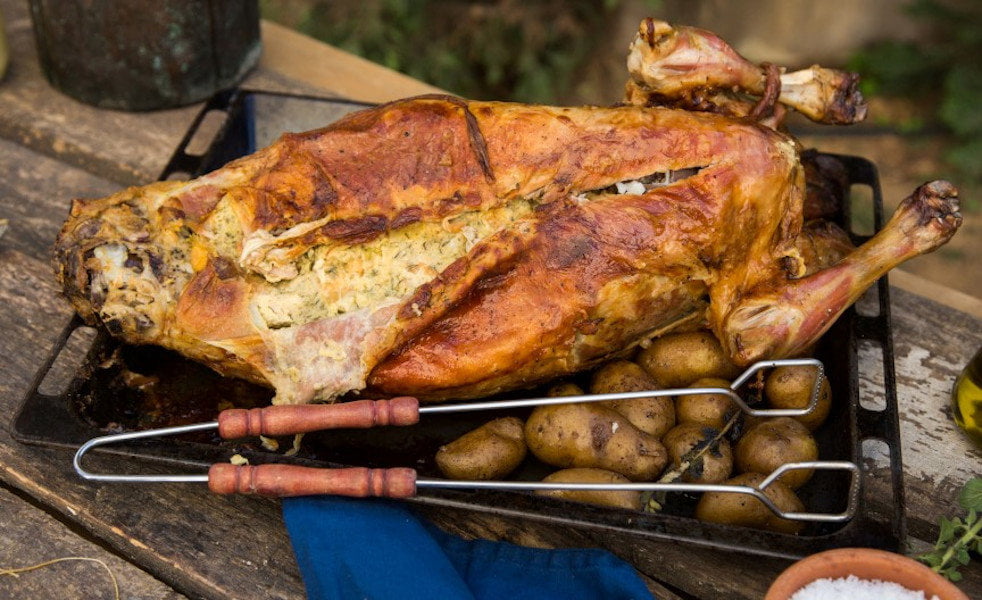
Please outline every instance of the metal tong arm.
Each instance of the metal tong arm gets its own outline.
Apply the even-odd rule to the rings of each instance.
[[[673,395],[716,393],[728,395],[745,413],[756,416],[796,416],[806,414],[815,408],[824,372],[823,363],[814,359],[785,359],[755,363],[737,378],[729,388],[688,388],[440,405],[420,408],[417,398],[399,397],[388,400],[362,400],[335,404],[281,405],[250,409],[229,409],[221,412],[215,422],[109,435],[92,439],[79,448],[73,462],[76,472],[86,480],[128,482],[207,482],[212,491],[223,494],[246,493],[274,496],[326,494],[404,498],[414,495],[417,487],[530,490],[577,489],[587,490],[722,491],[753,495],[777,515],[790,519],[826,521],[845,520],[853,515],[858,479],[857,467],[853,463],[819,462],[784,465],[765,480],[760,487],[667,483],[593,484],[493,481],[457,481],[434,479],[417,479],[415,470],[407,468],[373,469],[358,467],[327,469],[274,464],[252,466],[223,463],[212,465],[208,474],[180,475],[97,474],[85,470],[81,463],[83,456],[94,447],[139,439],[216,429],[223,439],[233,439],[250,436],[271,436],[297,434],[336,428],[369,428],[377,426],[416,424],[423,413],[463,412]],[[804,513],[782,513],[762,491],[784,471],[798,468],[845,469],[853,471],[849,507],[842,514]],[[801,409],[751,409],[735,391],[760,370],[774,366],[816,366],[817,373],[809,405]]]
[[[821,361],[809,358],[760,361],[752,365],[734,380],[729,388],[715,387],[680,388],[556,397],[547,397],[437,405],[420,407],[417,398],[399,397],[388,400],[363,400],[332,404],[282,405],[250,409],[229,409],[222,412],[218,419],[220,436],[226,439],[262,435],[270,436],[296,434],[336,428],[366,428],[385,425],[414,425],[422,414],[452,413],[495,410],[573,403],[595,402],[665,396],[704,394],[726,395],[746,414],[759,417],[800,416],[810,413],[817,405],[824,376],[824,367]],[[753,409],[735,392],[760,370],[781,366],[814,366],[817,370],[808,405],[802,408],[788,409]]]
[[[860,470],[854,463],[842,461],[810,461],[784,464],[775,470],[756,487],[742,485],[644,482],[628,483],[586,483],[507,481],[462,481],[418,478],[415,470],[408,468],[375,469],[359,468],[326,469],[277,464],[250,466],[218,464],[212,466],[207,477],[209,487],[213,492],[223,494],[241,493],[280,497],[325,494],[359,497],[371,496],[395,498],[407,498],[415,495],[417,488],[513,491],[544,491],[548,490],[702,492],[736,493],[754,497],[761,502],[776,516],[790,520],[814,522],[845,522],[853,517],[858,502]],[[766,489],[786,472],[799,469],[841,470],[850,471],[848,504],[841,513],[793,512],[780,509],[767,494]]]
[[[416,482],[418,488],[460,489],[473,490],[519,490],[530,491],[553,490],[599,491],[708,492],[735,493],[754,497],[761,502],[775,515],[790,520],[816,522],[842,522],[850,520],[855,513],[859,499],[861,470],[856,464],[848,461],[804,461],[780,465],[756,487],[744,485],[673,482],[669,483],[647,482],[611,483],[533,482],[511,481],[463,481],[419,478]],[[765,492],[785,472],[804,469],[849,471],[850,479],[847,506],[839,513],[793,512],[781,510]]]
[[[420,414],[446,413],[530,407],[574,403],[582,403],[657,397],[709,394],[726,395],[745,414],[757,417],[790,417],[801,416],[811,413],[817,406],[824,376],[824,366],[821,361],[811,358],[782,359],[759,361],[750,366],[733,381],[729,388],[715,387],[655,389],[651,390],[565,396],[477,402],[462,404],[448,404],[422,407],[418,410]],[[757,409],[750,406],[735,392],[761,370],[785,366],[816,366],[816,377],[812,387],[809,403],[803,408],[774,409]]]

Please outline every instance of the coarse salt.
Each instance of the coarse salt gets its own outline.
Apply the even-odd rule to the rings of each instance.
[[[832,579],[828,578],[818,579],[799,589],[789,600],[939,600],[937,596],[933,595],[928,599],[922,591],[914,591],[893,582],[862,579],[850,574],[847,578]]]

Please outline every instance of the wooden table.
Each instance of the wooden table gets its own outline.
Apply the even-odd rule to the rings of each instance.
[[[60,557],[79,556],[102,560],[118,579],[125,598],[301,598],[304,592],[275,500],[213,496],[203,486],[155,485],[117,487],[84,483],[71,471],[69,451],[22,445],[11,438],[9,421],[71,314],[54,283],[47,253],[73,196],[102,196],[123,186],[153,181],[197,112],[198,107],[135,114],[98,110],[78,103],[54,91],[40,74],[25,2],[0,0],[11,44],[11,69],[0,85],[0,216],[10,220],[9,230],[0,241],[0,377],[0,483],[0,569],[20,567]],[[904,275],[905,287],[930,292],[932,299],[897,287],[891,290],[910,544],[913,550],[923,549],[937,533],[936,517],[957,512],[955,496],[963,482],[982,471],[982,455],[952,426],[946,398],[956,372],[982,343],[982,304]],[[432,88],[269,23],[263,23],[264,56],[246,84],[259,89],[308,92],[377,101],[426,92]],[[788,562],[665,542],[611,548],[635,564],[656,594],[664,598],[758,598]],[[16,577],[0,577],[0,598],[111,598],[113,589],[105,570],[95,562],[65,562]],[[530,522],[431,508],[425,514],[444,528],[466,536],[506,540],[534,546],[591,546],[597,543],[592,535]],[[982,597],[982,567],[977,560],[966,570],[962,587],[971,596]],[[876,396],[876,374],[864,376],[863,387]],[[886,495],[889,488],[875,477],[869,484]],[[944,303],[947,298],[959,298],[961,311]]]

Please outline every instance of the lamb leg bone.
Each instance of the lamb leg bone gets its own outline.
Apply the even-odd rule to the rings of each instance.
[[[766,69],[749,62],[715,34],[701,29],[683,26],[674,27],[667,23],[649,18],[642,21],[638,33],[629,50],[628,68],[634,82],[649,92],[669,98],[681,97],[698,90],[737,90],[760,96],[766,92]],[[855,123],[865,119],[867,107],[857,88],[858,76],[837,70],[813,66],[807,69],[780,75],[781,88],[778,102],[795,109],[814,121],[837,124]]]
[[[765,283],[756,290],[752,290],[716,324],[717,334],[731,356],[741,364],[748,364],[758,359],[792,356],[800,353],[818,339],[846,309],[860,297],[875,281],[901,262],[933,250],[947,242],[962,223],[962,218],[958,211],[958,191],[950,182],[939,180],[924,184],[902,202],[889,222],[878,234],[834,265],[803,278],[786,282]]]

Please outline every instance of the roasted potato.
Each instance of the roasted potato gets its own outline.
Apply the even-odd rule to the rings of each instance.
[[[584,395],[586,392],[577,384],[570,382],[560,382],[562,383],[557,383],[548,388],[546,395],[550,397],[559,397]]]
[[[736,443],[735,452],[736,467],[741,473],[754,472],[767,475],[782,465],[787,463],[818,460],[818,449],[816,441],[806,427],[790,417],[777,417],[764,420],[747,430]],[[811,478],[813,469],[796,469],[783,474],[779,480],[792,489],[798,489]]]
[[[525,436],[529,450],[541,461],[560,468],[579,467],[595,467],[614,471],[636,481],[653,480],[658,476],[668,461],[667,453],[660,440],[637,429],[623,415],[612,409],[592,403],[575,403],[537,407],[528,418],[525,428]]]
[[[720,483],[731,476],[733,469],[733,454],[729,441],[724,438],[709,444],[718,435],[719,430],[696,423],[689,422],[679,424],[668,432],[662,439],[672,461],[673,468],[679,468],[683,461],[691,459],[691,465],[683,472],[682,481],[694,483]],[[701,452],[698,458],[694,456]]]
[[[788,512],[804,512],[806,508],[795,492],[795,491],[778,480],[769,485],[764,492],[781,511]],[[770,510],[764,528],[768,530],[791,534],[799,534],[804,527],[804,522],[782,518]]]
[[[636,510],[642,510],[641,492],[625,490],[604,490],[592,491],[570,490],[551,490],[537,492],[538,494],[599,505]],[[544,478],[544,482],[609,483],[629,483],[630,480],[616,472],[597,468],[572,468],[558,471]]]
[[[701,378],[710,377],[730,379],[739,374],[739,369],[729,361],[719,342],[713,334],[707,331],[672,333],[654,340],[637,355],[636,362],[664,388],[677,387],[684,387]]]
[[[638,429],[655,437],[660,438],[675,425],[675,411],[673,399],[669,396],[606,401],[599,403],[613,409],[622,414]],[[618,360],[606,364],[593,374],[590,386],[591,393],[598,394],[655,390],[660,388],[657,382],[637,364],[626,360]]]
[[[439,448],[436,454],[436,463],[439,469],[447,478],[466,480],[486,480],[503,478],[513,471],[524,459],[527,453],[527,448],[524,437],[524,424],[520,419],[512,417],[493,420]]]
[[[741,409],[727,396],[722,394],[695,394],[677,396],[675,402],[675,409],[676,418],[679,423],[690,422],[720,429]],[[694,388],[729,388],[730,382],[724,379],[716,378],[700,378],[687,387]]]
[[[801,522],[781,518],[767,507],[763,502],[751,495],[733,492],[705,492],[696,506],[695,515],[698,520],[729,525],[743,526],[789,533],[799,533],[803,526]],[[762,492],[782,511],[799,512],[804,510],[803,505],[794,492],[779,481],[774,481]],[[744,473],[727,480],[725,484],[746,486],[758,488],[765,476],[758,473]]]
[[[783,366],[775,369],[768,374],[765,384],[764,393],[769,405],[773,408],[804,408],[808,406],[817,373],[817,368],[809,366]],[[814,431],[825,422],[831,407],[831,389],[827,378],[823,378],[819,391],[818,403],[813,411],[803,416],[792,417],[807,427],[810,431]]]

